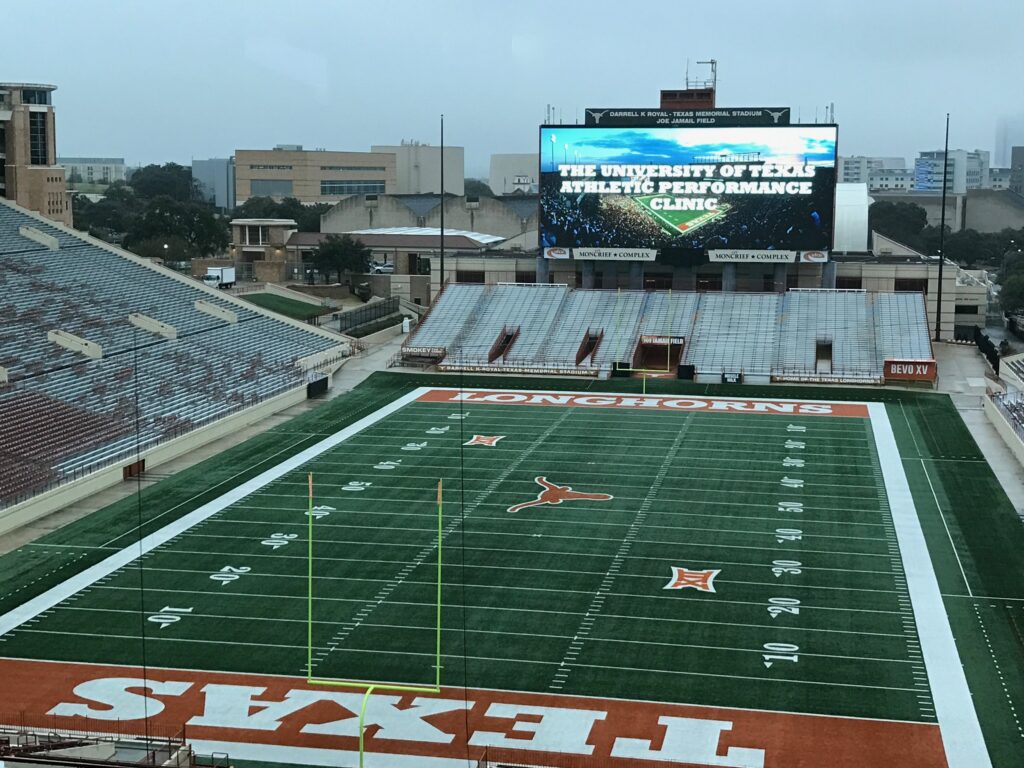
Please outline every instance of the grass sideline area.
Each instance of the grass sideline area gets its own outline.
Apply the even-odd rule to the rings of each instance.
[[[293,319],[304,321],[334,311],[329,307],[319,306],[270,293],[251,293],[240,296],[245,300],[263,308],[286,316]]]
[[[667,380],[647,381],[647,394],[685,394],[736,397],[773,397],[884,402],[894,431],[950,619],[995,766],[1019,763],[1023,743],[1016,712],[1024,686],[1024,644],[1024,533],[1016,514],[947,396],[906,391],[810,387],[702,386]],[[149,533],[421,385],[567,390],[579,387],[589,392],[640,392],[639,380],[587,381],[377,373],[356,390],[141,492],[141,498],[128,498],[0,558],[0,582],[7,586],[0,597],[0,612],[8,610],[134,541],[140,532]],[[631,451],[665,448],[654,432],[623,446],[618,461],[627,461]],[[498,412],[496,425],[511,417]],[[498,681],[498,685],[515,685],[515,679]]]

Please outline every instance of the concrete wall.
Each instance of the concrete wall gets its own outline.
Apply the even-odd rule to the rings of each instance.
[[[513,209],[494,198],[479,198],[479,205],[476,209],[468,207],[465,198],[446,198],[444,203],[445,225],[447,229],[459,229],[511,238],[538,228],[536,212],[527,218],[521,218]],[[435,207],[425,218],[425,226],[437,228],[440,224],[440,207]]]
[[[903,202],[911,203],[921,206],[926,212],[928,225],[936,226],[940,224],[942,206],[940,193],[931,194],[897,193],[888,194],[883,192],[873,191],[870,195],[874,201]],[[963,228],[965,207],[965,196],[947,194],[946,205],[946,224],[952,232],[956,232]]]
[[[420,225],[416,214],[406,205],[396,198],[388,196],[378,196],[375,206],[368,206],[364,196],[353,196],[340,202],[321,216],[321,233],[340,233],[363,229],[385,227],[414,227]]]
[[[982,190],[971,190],[967,195],[965,226],[980,232],[993,233],[998,232],[1007,227],[1017,229],[1024,227],[1024,197],[1008,191]]]
[[[368,206],[364,196],[355,196],[340,202],[321,217],[321,231],[325,233],[340,233],[363,229],[386,227],[440,227],[440,206],[435,206],[421,218],[398,198],[387,196],[379,196],[374,206]],[[465,197],[447,197],[444,202],[445,224],[446,229],[460,229],[513,238],[538,229],[536,210],[528,218],[521,218],[514,209],[494,198],[480,198],[478,206],[474,208],[468,207]]]

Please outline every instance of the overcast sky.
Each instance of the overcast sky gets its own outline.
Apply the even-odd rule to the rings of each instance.
[[[5,38],[0,53],[0,80],[54,83],[59,155],[123,156],[131,165],[230,155],[237,148],[268,148],[279,143],[359,151],[408,139],[437,144],[439,114],[445,113],[445,143],[466,147],[466,175],[486,176],[490,153],[537,151],[537,129],[550,102],[565,123],[583,119],[583,107],[658,107],[659,89],[683,87],[688,58],[692,76],[702,71],[696,60],[718,59],[718,106],[789,106],[806,121],[824,117],[826,103],[835,102],[840,154],[903,155],[910,161],[920,149],[942,148],[944,112],[952,112],[951,147],[996,151],[997,120],[1008,119],[1024,145],[1024,0],[722,0],[718,2],[597,0],[345,0],[146,0],[3,0]]]

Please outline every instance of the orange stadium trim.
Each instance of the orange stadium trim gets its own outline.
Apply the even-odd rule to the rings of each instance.
[[[446,688],[438,694],[374,693],[366,712],[366,752],[414,757],[418,765],[451,768],[487,754],[489,758],[568,768],[632,768],[710,764],[738,768],[938,768],[947,766],[938,725],[532,693]],[[25,723],[42,722],[48,727],[115,731],[140,724],[148,711],[151,727],[185,729],[190,742],[223,746],[235,756],[273,748],[276,762],[309,763],[309,756],[336,761],[357,749],[357,722],[363,692],[316,689],[300,678],[153,668],[146,671],[133,667],[0,659],[4,706],[20,708]]]
[[[652,396],[609,394],[581,394],[535,391],[513,391],[430,389],[416,399],[420,402],[451,403],[477,403],[486,404],[641,409],[684,411],[707,411],[723,413],[753,413],[788,416],[801,415],[868,418],[869,412],[866,404],[838,402],[695,397],[691,396]]]

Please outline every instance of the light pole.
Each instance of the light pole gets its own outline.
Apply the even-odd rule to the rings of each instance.
[[[166,265],[167,259],[169,246],[167,243],[163,243],[163,249],[164,261]]]
[[[941,334],[941,322],[944,256],[944,244],[945,228],[948,161],[949,127],[949,112],[946,116],[945,141],[943,159],[943,169],[939,242],[939,261],[935,327],[935,341],[939,343]]]
[[[557,143],[557,138],[556,134],[551,134],[551,139],[550,137],[551,144],[550,159],[551,169],[552,173],[556,171],[554,160],[554,153],[555,147]]]

